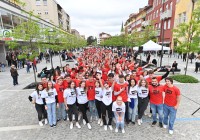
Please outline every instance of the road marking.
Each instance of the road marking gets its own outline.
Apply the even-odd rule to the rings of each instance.
[[[26,126],[19,126],[5,127],[0,127],[0,132],[11,131],[25,130],[34,129],[38,129],[45,128],[38,125],[28,125]]]

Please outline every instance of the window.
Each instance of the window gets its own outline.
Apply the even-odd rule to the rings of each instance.
[[[186,22],[186,12],[183,12],[183,17],[182,22]]]
[[[47,6],[47,0],[43,0],[43,5],[46,6]]]
[[[159,10],[157,10],[156,13],[156,17],[158,17]]]
[[[45,15],[48,15],[48,11],[45,11]]]
[[[166,31],[166,26],[167,22],[165,20],[164,22],[164,28]]]
[[[38,15],[41,15],[41,11],[39,10],[37,10]]]
[[[168,10],[168,3],[166,6],[166,10]]]
[[[181,21],[181,14],[179,14],[178,24],[179,23],[180,25]]]
[[[160,29],[161,28],[161,24],[160,22],[158,28]]]
[[[171,2],[170,4],[170,8],[172,11],[173,7],[173,2]]]
[[[13,29],[12,19],[11,16],[13,16],[9,13],[5,11],[0,11],[1,13],[2,20],[4,29]]]
[[[171,20],[168,20],[168,29],[172,28],[171,27]]]
[[[40,6],[41,5],[40,0],[36,0],[36,6]]]

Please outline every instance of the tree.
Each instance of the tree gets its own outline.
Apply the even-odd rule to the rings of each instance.
[[[34,16],[32,11],[27,13],[28,15],[28,20],[23,22],[19,25],[14,28],[12,35],[14,38],[14,39],[18,41],[19,40],[25,41],[29,42],[29,48],[28,46],[26,50],[28,53],[28,51],[32,52],[32,57],[31,55],[29,59],[32,61],[34,60],[33,57],[36,57],[38,53],[39,52],[33,51],[33,50],[37,47],[33,45],[38,40],[41,38],[40,33],[41,30],[40,29],[39,24],[38,26],[37,21],[33,20],[33,18]],[[36,79],[36,74],[35,69],[33,69],[34,73],[35,83],[37,82]]]
[[[94,42],[98,40],[92,36],[89,36],[87,39],[87,45],[92,45],[93,41]]]
[[[174,35],[178,41],[178,45],[177,49],[180,51],[187,53],[187,56],[189,56],[189,53],[192,52],[197,52],[199,51],[200,41],[200,7],[200,0],[198,0],[197,8],[193,11],[190,22],[188,23],[183,23],[179,24],[177,28],[175,29],[174,30]],[[187,73],[188,63],[189,57],[187,57],[185,72],[185,76]],[[194,9],[194,4],[193,2],[193,8],[191,9]]]

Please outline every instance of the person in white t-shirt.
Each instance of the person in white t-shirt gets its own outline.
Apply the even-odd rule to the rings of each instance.
[[[79,106],[79,108],[83,116],[83,124],[86,125],[87,123],[88,129],[91,129],[91,126],[88,120],[86,112],[87,112],[88,105],[88,101],[86,87],[86,83],[85,81],[81,81],[79,85],[80,86],[76,88],[77,95],[77,99]]]
[[[53,86],[53,83],[50,81],[49,81],[46,89],[43,90],[43,93],[42,98],[45,98],[45,103],[44,101],[45,107],[46,111],[47,109],[48,119],[50,127],[56,127],[56,106],[59,107],[57,95],[57,91],[56,90]]]
[[[146,79],[142,79],[139,81],[138,90],[138,125],[141,125],[142,123],[142,118],[144,114],[144,112],[147,108],[149,101],[149,99],[148,94],[149,96],[148,81],[147,83]]]
[[[122,97],[120,96],[118,96],[116,101],[114,103],[113,101],[112,110],[113,111],[116,121],[116,127],[115,132],[117,133],[120,126],[121,126],[122,133],[125,133],[124,126],[124,122],[125,108],[126,107],[124,102],[122,101]]]
[[[137,92],[138,88],[137,83],[135,79],[131,79],[133,80],[129,80],[128,92],[129,104],[129,119],[134,125],[135,123],[135,119],[137,114],[138,102],[138,97]]]
[[[114,81],[112,85],[110,88],[107,82],[105,82],[104,85],[102,93],[102,103],[101,107],[103,124],[104,124],[104,130],[108,131],[107,130],[107,125],[109,126],[110,130],[113,130],[111,123],[112,123],[112,98],[113,88],[115,83]],[[108,115],[109,120],[107,124],[106,115],[106,110]],[[100,81],[101,83],[101,80]]]
[[[95,104],[97,109],[99,120],[98,118],[98,123],[99,125],[103,123],[100,122],[102,122],[101,117],[102,119],[101,115],[101,111],[102,97],[103,97],[102,94],[102,87],[100,83],[100,81],[96,81],[95,84]]]
[[[45,119],[45,124],[48,124],[47,116],[47,112],[46,112],[44,103],[42,97],[43,91],[43,87],[42,83],[40,83],[36,85],[36,90],[28,97],[30,102],[31,102],[36,105],[35,106],[35,107],[38,114],[39,125],[42,126],[43,126],[42,118],[43,119]]]
[[[76,114],[75,115],[76,126],[79,128],[81,128],[81,127],[78,122],[78,111],[76,103],[77,93],[76,95],[75,85],[75,81],[74,83],[73,81],[68,84],[70,85],[69,88],[65,89],[64,92],[63,96],[66,109],[68,112],[70,124],[70,129],[73,129],[72,114]]]

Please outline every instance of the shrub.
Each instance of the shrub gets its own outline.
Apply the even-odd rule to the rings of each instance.
[[[191,76],[187,75],[173,75],[175,76],[170,76],[172,79],[181,83],[198,83],[199,82],[198,79],[195,78]]]

